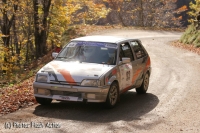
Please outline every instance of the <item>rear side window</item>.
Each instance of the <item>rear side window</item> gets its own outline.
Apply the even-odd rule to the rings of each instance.
[[[131,46],[133,49],[137,59],[141,58],[145,56],[146,56],[146,54],[142,46],[136,41],[129,42],[131,43]]]
[[[131,52],[131,48],[128,42],[126,43],[124,43],[120,45],[120,59],[121,61],[122,57],[127,57],[131,59],[132,62],[134,60],[132,50]]]

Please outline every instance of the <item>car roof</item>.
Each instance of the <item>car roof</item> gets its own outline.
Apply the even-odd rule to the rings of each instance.
[[[120,37],[112,36],[105,36],[99,35],[95,35],[93,36],[86,36],[73,39],[71,40],[74,41],[85,41],[98,42],[102,42],[113,43],[117,43],[123,41],[128,40],[130,39]]]

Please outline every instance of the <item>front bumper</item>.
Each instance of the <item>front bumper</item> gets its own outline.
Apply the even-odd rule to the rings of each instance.
[[[95,87],[74,86],[72,85],[64,85],[52,84],[35,82],[33,84],[34,92],[34,96],[37,97],[46,98],[64,101],[81,101],[85,100],[88,102],[105,102],[107,97],[108,89],[109,91],[109,86]]]

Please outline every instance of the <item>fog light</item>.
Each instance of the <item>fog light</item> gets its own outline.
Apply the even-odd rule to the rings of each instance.
[[[38,89],[38,94],[45,95],[50,95],[50,90],[44,89]]]
[[[87,94],[87,98],[94,99],[95,99],[95,94]]]

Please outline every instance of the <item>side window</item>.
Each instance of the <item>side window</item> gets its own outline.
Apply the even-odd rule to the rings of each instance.
[[[146,54],[142,46],[136,41],[132,41],[131,44],[131,45],[133,49],[137,59],[141,58],[145,56],[146,56]]]
[[[131,52],[131,48],[129,44],[130,43],[124,43],[120,45],[120,56],[119,54],[120,58],[121,61],[123,57],[127,57],[131,59],[132,62],[134,60],[132,50]]]

